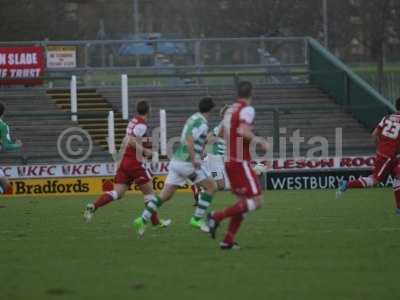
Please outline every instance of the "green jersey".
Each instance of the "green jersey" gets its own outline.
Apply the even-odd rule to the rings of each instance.
[[[0,126],[1,142],[0,140],[1,146],[0,144],[1,150],[7,151],[10,150],[15,150],[20,148],[22,146],[21,145],[13,143],[10,136],[10,130],[8,124],[6,124],[1,118],[0,121]]]
[[[186,122],[181,135],[180,142],[179,146],[174,155],[174,159],[181,161],[191,162],[190,156],[188,151],[187,138],[192,137],[194,145],[194,150],[196,155],[196,159],[200,159],[207,139],[208,129],[208,123],[205,117],[200,113],[196,113],[189,118]]]
[[[225,142],[222,138],[218,137],[221,126],[221,124],[219,125],[213,129],[212,133],[215,138],[207,145],[206,150],[207,148],[207,153],[210,154],[214,155],[223,156],[225,155],[226,147]]]

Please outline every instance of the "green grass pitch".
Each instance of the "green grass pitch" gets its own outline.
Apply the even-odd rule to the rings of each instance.
[[[400,216],[395,215],[391,191],[387,189],[349,191],[341,200],[334,200],[333,191],[292,191],[266,192],[264,207],[246,219],[238,237],[242,250],[234,252],[222,252],[217,246],[217,242],[187,225],[193,209],[191,195],[179,194],[167,205],[161,209],[161,215],[171,217],[175,223],[167,230],[149,228],[145,237],[139,240],[131,230],[130,223],[143,209],[142,197],[132,196],[99,210],[92,224],[85,224],[82,219],[82,207],[90,200],[82,197],[0,198],[0,300],[25,299],[33,300],[58,299],[175,299],[289,299],[352,299],[400,299]],[[219,193],[213,207],[220,208],[233,201],[229,193]],[[226,225],[219,232],[220,239]]]

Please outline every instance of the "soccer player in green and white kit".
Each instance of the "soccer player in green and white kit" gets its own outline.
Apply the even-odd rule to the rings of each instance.
[[[204,167],[214,180],[216,183],[219,191],[228,190],[230,189],[230,185],[228,177],[225,171],[225,166],[224,164],[226,147],[224,139],[219,136],[221,129],[221,123],[213,129],[208,135],[206,149],[207,156],[203,160],[203,165]],[[198,206],[200,192],[201,188],[197,187],[196,185],[192,185],[191,189],[192,189],[194,200],[194,206]],[[226,111],[229,107],[229,105],[224,105],[220,111],[220,116],[222,120]]]
[[[211,175],[215,181],[219,190],[230,190],[230,185],[228,177],[225,171],[225,164],[224,166],[226,146],[224,139],[219,136],[221,129],[221,123],[211,131],[208,137],[208,144],[206,145],[207,155],[203,161],[206,169]],[[226,105],[221,108],[220,113],[221,118],[223,119],[225,112],[230,106]]]
[[[4,122],[2,118],[5,111],[5,106],[4,104],[0,102],[0,137],[1,135],[0,144],[0,151],[9,151],[18,150],[20,149],[22,145],[21,141],[17,140],[14,144],[12,141],[10,135],[10,130],[8,124]],[[1,170],[0,171],[0,194],[4,194],[9,186],[9,182],[7,178]]]
[[[190,221],[191,225],[204,231],[209,231],[205,223],[204,218],[207,209],[211,203],[213,195],[217,189],[216,184],[202,165],[201,159],[203,155],[208,133],[208,119],[211,111],[215,105],[213,101],[210,97],[205,97],[199,103],[199,111],[190,117],[186,122],[181,135],[180,143],[169,165],[169,171],[164,188],[161,192],[159,198],[148,202],[146,208],[141,216],[134,221],[134,226],[140,236],[144,234],[146,224],[148,223],[152,215],[162,204],[170,199],[178,188],[185,185],[188,180],[202,187],[202,191],[199,198],[199,204],[196,209],[194,214]]]

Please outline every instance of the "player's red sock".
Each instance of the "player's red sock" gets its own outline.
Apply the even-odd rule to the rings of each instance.
[[[94,204],[95,209],[99,209],[98,208],[103,206],[113,201],[114,200],[112,195],[109,193],[105,193],[99,197]]]
[[[194,206],[197,206],[198,202],[199,195],[199,191],[196,185],[192,185],[191,188],[193,195],[193,199],[194,197],[195,202]]]
[[[356,179],[358,180],[349,181],[348,186],[348,188],[364,188],[366,186],[365,183],[363,183],[362,179]]]
[[[400,189],[396,191],[394,191],[396,205],[397,209],[400,209]]]
[[[233,244],[235,240],[235,236],[243,220],[243,216],[241,215],[236,215],[231,218],[228,228],[228,230],[223,241],[224,243],[229,244]]]
[[[373,187],[376,183],[374,176],[370,175],[372,176],[362,177],[361,177],[356,180],[350,181],[348,184],[348,188],[366,188]]]
[[[153,226],[159,225],[160,223],[158,216],[158,214],[155,210],[151,216],[151,222]]]
[[[228,207],[221,211],[214,212],[213,214],[213,218],[219,222],[226,218],[232,217],[237,215],[241,215],[248,211],[248,207],[246,201],[247,200],[238,200],[235,204],[229,207]]]
[[[191,188],[192,192],[194,196],[198,193],[198,187],[197,189],[196,185],[192,185]]]

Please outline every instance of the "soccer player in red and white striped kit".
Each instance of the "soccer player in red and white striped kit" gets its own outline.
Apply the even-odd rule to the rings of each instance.
[[[150,113],[150,105],[145,101],[139,101],[136,106],[136,116],[129,122],[124,140],[122,152],[123,157],[119,164],[114,181],[114,190],[103,193],[93,204],[87,204],[84,214],[84,218],[89,223],[93,217],[96,210],[112,202],[121,198],[133,183],[137,185],[144,196],[145,204],[149,201],[159,201],[153,189],[151,176],[144,165],[144,159],[152,157],[152,151],[146,147],[146,140],[149,136],[147,121]],[[159,220],[156,211],[151,216],[151,221],[153,225],[159,225],[162,227],[170,226],[171,220]]]
[[[252,86],[250,82],[245,81],[238,84],[238,99],[226,112],[223,120],[220,135],[224,137],[227,149],[225,161],[225,168],[231,184],[231,191],[235,194],[237,201],[232,205],[222,210],[210,213],[208,216],[208,224],[212,238],[215,238],[217,228],[222,221],[229,218],[230,220],[227,232],[224,239],[220,244],[222,250],[240,249],[235,237],[243,220],[245,215],[261,207],[263,197],[260,182],[251,165],[250,145],[257,138],[253,131],[253,125],[255,117],[255,109],[250,105],[252,101]],[[270,147],[266,141],[260,144],[265,151]]]
[[[396,204],[396,211],[400,216],[400,160],[398,157],[400,149],[400,97],[396,101],[396,108],[397,112],[393,114],[384,117],[374,130],[372,134],[375,140],[376,140],[377,148],[374,166],[373,170],[373,174],[367,177],[361,177],[357,180],[349,181],[344,180],[339,182],[339,187],[337,191],[337,197],[341,196],[347,189],[372,187],[379,183],[384,182],[390,174],[394,177],[393,187]]]

